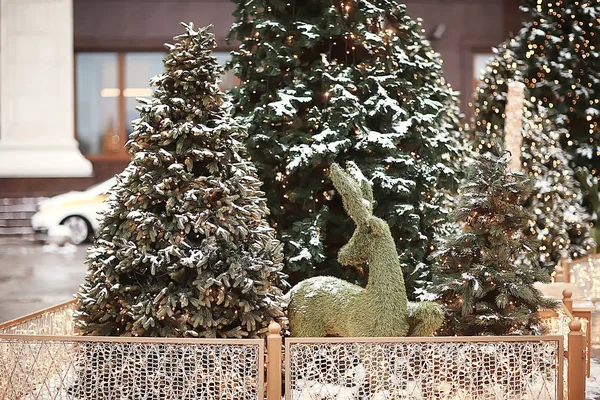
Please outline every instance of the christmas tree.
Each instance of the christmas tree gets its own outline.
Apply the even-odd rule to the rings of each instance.
[[[600,180],[590,174],[589,175],[585,169],[581,169],[577,171],[577,175],[581,183],[583,190],[588,193],[588,207],[592,212],[592,220],[597,221],[600,214]],[[589,231],[596,244],[596,249],[598,244],[600,244],[600,229],[596,226]]]
[[[364,278],[347,268],[342,269],[336,259],[340,247],[349,240],[354,228],[328,176],[329,165],[354,160],[372,184],[376,203],[374,214],[388,222],[397,247],[410,295],[430,277],[426,261],[435,232],[445,232],[446,210],[444,201],[451,198],[448,192],[455,188],[460,155],[457,98],[442,76],[440,59],[423,37],[420,21],[410,20],[403,5],[391,0],[330,1],[316,0],[265,0],[249,2],[238,0],[229,39],[241,41],[239,49],[233,53],[232,67],[242,84],[232,90],[235,117],[250,128],[246,147],[265,184],[272,225],[277,227],[285,244],[286,262],[293,283],[313,275],[332,275],[364,283]]]
[[[536,282],[549,280],[549,274],[535,262],[537,245],[534,216],[522,205],[529,195],[530,183],[524,174],[508,172],[507,168],[510,158],[508,153],[499,158],[488,152],[479,157],[467,182],[462,188],[457,207],[451,216],[462,225],[462,231],[440,240],[438,249],[432,256],[438,263],[432,288],[446,307],[447,316],[445,324],[439,333],[443,335],[479,335],[483,334],[504,335],[517,334],[524,335],[542,333],[542,326],[537,311],[541,308],[553,308],[554,303],[546,299],[532,286]]]
[[[560,135],[560,142],[569,154],[574,168],[580,174],[582,182],[588,181],[590,173],[596,180],[600,170],[600,65],[600,8],[597,0],[558,0],[552,1],[524,0],[523,11],[530,14],[517,36],[503,44],[494,61],[500,65],[509,66],[514,56],[525,63],[519,67],[523,76],[523,82],[528,86],[530,95],[535,102],[540,101],[542,105],[552,109],[557,119],[565,122],[567,130]],[[587,192],[586,205],[591,212],[591,203],[599,196],[597,192]],[[486,74],[486,80],[496,73],[493,69]],[[505,58],[507,48],[514,53]],[[490,106],[497,106],[496,102],[490,102]]]
[[[528,174],[533,182],[531,197],[526,202],[526,207],[534,213],[540,246],[538,262],[551,273],[563,255],[576,258],[588,253],[595,244],[590,235],[590,215],[582,205],[583,194],[574,171],[570,166],[571,157],[564,149],[560,138],[568,136],[565,118],[554,109],[544,107],[541,101],[532,102],[526,93],[523,105],[520,154],[518,162],[523,172]],[[497,50],[498,56],[487,65],[483,73],[483,78],[474,95],[474,117],[470,132],[474,145],[474,150],[481,152],[492,150],[497,151],[496,146],[505,147],[505,135],[508,86],[510,82],[522,81],[521,63],[509,48]]]
[[[206,27],[197,31],[184,23],[185,33],[174,38],[175,44],[167,45],[168,53],[164,60],[165,71],[150,82],[156,89],[151,99],[139,99],[140,118],[133,122],[134,131],[127,146],[133,160],[118,179],[109,199],[110,208],[103,216],[98,238],[90,250],[87,261],[89,271],[78,295],[76,324],[83,334],[103,335],[199,337],[254,337],[265,331],[269,322],[283,315],[278,299],[284,287],[281,245],[274,238],[275,232],[266,222],[267,207],[254,166],[240,155],[245,133],[231,117],[229,108],[218,86],[223,69],[210,53],[217,43]]]

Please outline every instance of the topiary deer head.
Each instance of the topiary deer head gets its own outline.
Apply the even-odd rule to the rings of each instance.
[[[355,222],[357,227],[353,235],[347,244],[341,248],[338,254],[338,261],[343,265],[356,265],[364,263],[368,261],[374,248],[372,245],[375,239],[382,236],[383,230],[376,218],[372,216],[373,206],[373,194],[372,189],[368,182],[363,176],[359,175],[359,181],[354,180],[351,176],[336,164],[331,165],[331,178],[336,188],[342,197],[344,206],[348,214]],[[354,163],[349,163],[349,169],[360,172]]]

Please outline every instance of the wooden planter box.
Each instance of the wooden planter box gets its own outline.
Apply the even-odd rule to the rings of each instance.
[[[198,400],[265,400],[281,400],[283,387],[286,400],[407,399],[461,399],[480,400],[503,399],[556,399],[585,400],[585,337],[578,321],[570,321],[567,358],[563,335],[528,337],[342,338],[287,338],[283,349],[279,325],[272,323],[267,340],[252,340],[134,338],[78,336],[73,329],[72,317],[74,302],[68,302],[34,314],[0,325],[0,399],[121,400],[179,399]]]

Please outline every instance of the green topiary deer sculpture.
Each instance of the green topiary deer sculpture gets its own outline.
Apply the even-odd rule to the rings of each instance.
[[[369,268],[369,277],[367,287],[363,288],[334,277],[316,277],[302,281],[291,290],[288,310],[291,335],[302,337],[321,337],[328,336],[361,337],[422,336],[429,336],[441,326],[444,318],[444,313],[439,305],[431,302],[408,303],[404,281],[395,245],[388,224],[383,220],[372,215],[373,195],[370,184],[362,177],[358,181],[336,164],[331,165],[331,180],[342,197],[345,209],[356,224],[356,230],[347,244],[339,251],[338,260],[342,265],[355,265],[368,262]],[[360,176],[360,172],[355,164],[348,165]]]

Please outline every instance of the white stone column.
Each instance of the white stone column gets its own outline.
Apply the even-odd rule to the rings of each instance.
[[[92,175],[92,165],[80,152],[74,136],[74,64],[73,41],[73,0],[0,0],[0,177],[79,177]]]

